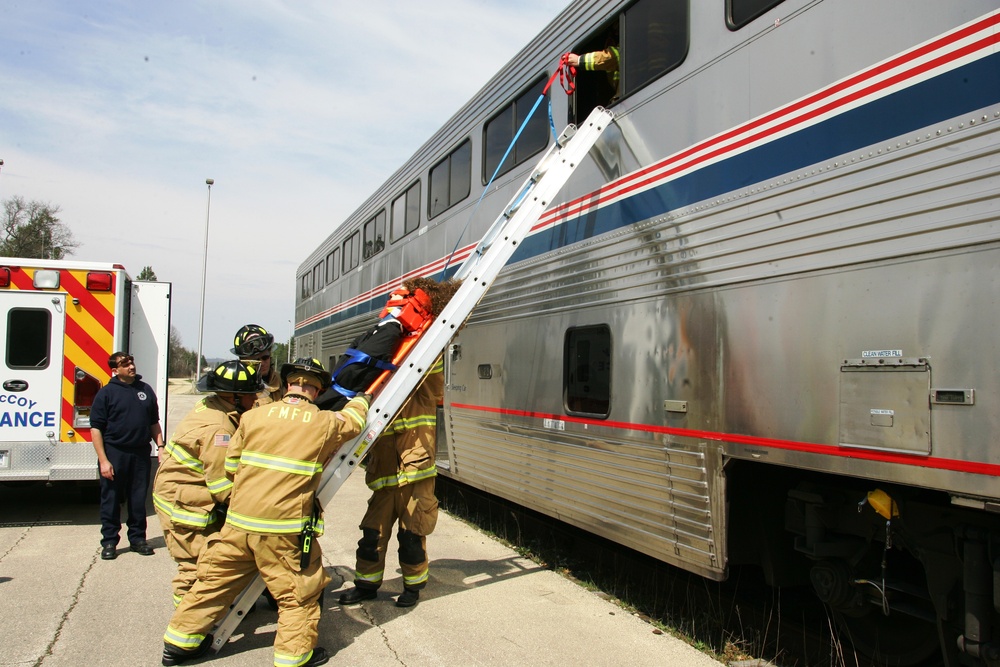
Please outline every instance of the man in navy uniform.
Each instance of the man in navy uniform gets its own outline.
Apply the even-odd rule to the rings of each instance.
[[[99,462],[101,498],[102,549],[101,559],[115,560],[121,527],[120,504],[128,500],[127,533],[131,550],[142,555],[153,555],[153,550],[146,540],[147,521],[145,508],[151,472],[151,439],[159,449],[163,444],[157,399],[151,387],[137,375],[134,358],[125,352],[114,352],[108,362],[113,374],[108,384],[100,389],[94,399],[90,419],[93,443]]]

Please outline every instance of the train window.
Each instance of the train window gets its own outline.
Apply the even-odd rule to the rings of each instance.
[[[581,123],[596,106],[609,106],[640,89],[651,81],[679,65],[686,56],[689,40],[688,22],[689,0],[639,0],[615,16],[613,20],[573,50],[582,57],[577,72],[577,86],[571,105],[571,122]]]
[[[301,277],[300,298],[304,300],[311,295],[310,285],[311,277],[311,273],[307,273]]]
[[[385,245],[385,236],[386,214],[384,208],[375,216],[366,222],[363,227],[363,259],[367,260],[382,251]]]
[[[610,412],[611,368],[611,334],[608,326],[591,326],[568,329],[566,333],[564,352],[564,387],[565,407],[567,412],[605,418]]]
[[[727,25],[730,30],[735,30],[745,25],[782,2],[784,0],[726,0],[726,15]]]
[[[467,138],[460,146],[453,151],[443,160],[431,168],[429,179],[429,203],[428,217],[432,218],[466,198],[471,190],[471,141]]]
[[[7,337],[6,364],[8,368],[37,369],[48,368],[50,361],[50,343],[51,313],[45,309],[18,309],[9,310],[7,321]]]
[[[315,265],[312,273],[313,279],[313,292],[316,292],[322,289],[325,285],[325,263],[322,261]]]
[[[360,233],[356,231],[344,241],[342,246],[343,254],[343,261],[342,272],[345,274],[359,265]]]
[[[544,89],[545,80],[541,79],[503,109],[487,123],[484,129],[484,167],[483,184],[495,174],[499,175],[509,171],[546,147],[548,143],[549,132],[547,115],[542,104],[531,118],[519,136],[510,155],[503,159],[515,135]]]
[[[420,181],[412,185],[402,194],[392,202],[391,211],[392,238],[394,242],[418,228],[419,224],[420,198]]]
[[[338,276],[339,252],[339,248],[335,248],[326,256],[326,268],[327,284],[332,283]]]

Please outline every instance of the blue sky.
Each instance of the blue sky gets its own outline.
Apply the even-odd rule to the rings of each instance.
[[[247,322],[259,323],[287,341],[294,312],[295,270],[308,254],[420,145],[568,4],[568,0],[281,1],[277,0],[148,1],[0,0],[0,200],[16,195],[54,205],[81,245],[70,259],[122,263],[134,277],[146,264],[173,287],[172,320],[187,348],[197,348],[199,297],[208,195],[205,179],[213,177],[203,350],[207,357],[227,356],[236,328]]]

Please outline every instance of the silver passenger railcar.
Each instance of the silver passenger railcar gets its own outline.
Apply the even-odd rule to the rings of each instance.
[[[443,474],[718,581],[733,563],[759,563],[774,584],[810,581],[859,646],[902,665],[940,648],[947,664],[997,665],[1000,642],[1000,314],[1000,13],[996,0],[877,2],[857,0],[639,0],[631,2],[574,1],[323,242],[298,270],[295,352],[331,361],[376,316],[390,290],[408,275],[441,275],[454,247],[458,264],[552,140],[544,110],[533,117],[477,209],[478,196],[563,52],[620,48],[620,77],[580,72],[575,95],[548,94],[555,126],[582,120],[596,104],[610,107],[617,119],[518,252],[446,354],[447,384],[439,465]]]

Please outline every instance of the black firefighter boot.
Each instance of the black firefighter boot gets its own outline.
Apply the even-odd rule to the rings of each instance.
[[[196,648],[188,650],[181,648],[169,643],[164,642],[164,649],[161,664],[166,667],[183,664],[185,662],[196,659],[204,655],[212,647],[213,637],[210,633]]]
[[[340,595],[339,600],[339,605],[350,605],[357,604],[363,601],[368,600],[376,599],[377,595],[377,589],[367,588],[356,586],[354,588]]]
[[[329,660],[330,657],[324,647],[315,647],[311,657],[302,667],[313,667],[326,664]]]
[[[404,608],[408,607],[412,607],[417,604],[419,597],[419,591],[407,588],[404,588],[403,593],[399,595],[396,601],[396,606]]]

